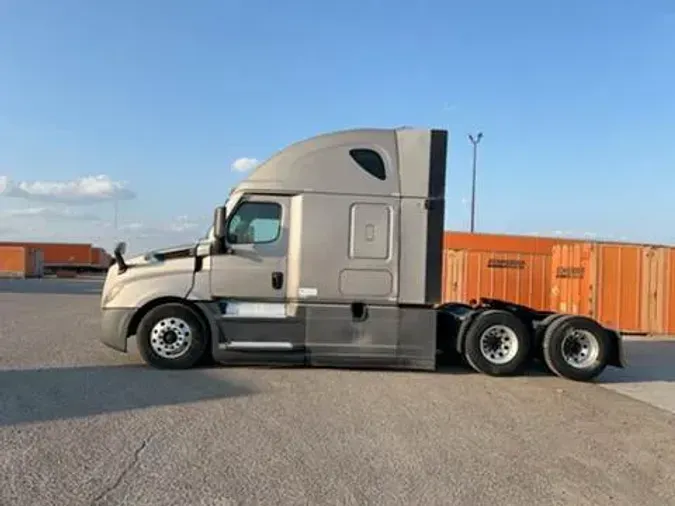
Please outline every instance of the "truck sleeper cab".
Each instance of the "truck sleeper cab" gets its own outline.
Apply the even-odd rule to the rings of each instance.
[[[513,312],[508,304],[496,309],[440,305],[447,139],[446,130],[406,129],[356,129],[320,135],[289,146],[264,162],[233,190],[225,206],[216,209],[211,233],[191,247],[167,248],[125,261],[123,244],[115,250],[115,263],[108,271],[102,295],[102,342],[115,349],[126,352],[128,337],[135,335],[142,358],[154,367],[190,368],[209,354],[220,363],[282,362],[304,365],[368,366],[429,370],[436,369],[438,357],[459,351],[475,369],[491,374],[513,374],[532,356],[531,349],[550,349],[563,362],[545,361],[556,373],[576,379],[591,379],[609,363],[621,366],[621,340],[614,332],[584,318],[558,325],[555,338],[537,334],[536,314],[531,322]],[[587,320],[597,325],[581,338],[577,327]]]

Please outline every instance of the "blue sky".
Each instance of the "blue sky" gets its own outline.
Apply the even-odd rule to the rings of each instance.
[[[104,2],[77,0],[0,0],[0,178],[0,240],[16,238],[91,241],[108,247],[117,236],[149,246],[192,240],[207,228],[213,208],[245,174],[230,167],[240,157],[263,159],[290,142],[329,130],[361,126],[432,126],[451,130],[446,226],[461,231],[469,226],[471,147],[465,134],[479,130],[485,132],[479,155],[477,231],[572,235],[675,244],[675,229],[670,226],[675,208],[675,71],[675,4],[668,0],[577,0],[375,1],[147,0]],[[97,199],[124,186],[133,198],[119,203],[119,233],[114,234],[112,202]],[[90,197],[86,204],[77,201],[85,189]],[[54,192],[71,200],[54,201]]]

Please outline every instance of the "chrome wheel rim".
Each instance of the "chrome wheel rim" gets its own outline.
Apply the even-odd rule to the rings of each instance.
[[[519,349],[519,342],[518,337],[515,331],[509,327],[504,325],[495,325],[488,328],[481,334],[480,341],[480,348],[482,356],[490,363],[496,365],[503,365],[508,363],[516,357]]]
[[[586,330],[574,329],[567,333],[563,339],[561,344],[563,360],[570,366],[580,369],[587,368],[597,361],[600,351],[600,346],[597,337],[592,333]]]
[[[189,349],[192,342],[192,331],[188,323],[180,318],[172,317],[162,319],[153,326],[150,337],[150,345],[153,352],[159,356],[166,359],[175,359],[184,355]]]

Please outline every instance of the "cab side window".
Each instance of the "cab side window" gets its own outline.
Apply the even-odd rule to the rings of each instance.
[[[382,158],[376,151],[369,149],[353,149],[349,151],[349,153],[352,159],[366,172],[372,176],[382,181],[386,180],[386,172],[384,160]]]
[[[229,221],[227,229],[227,240],[229,244],[257,244],[270,243],[277,240],[281,231],[281,219],[282,209],[279,204],[271,202],[244,202],[237,209]]]

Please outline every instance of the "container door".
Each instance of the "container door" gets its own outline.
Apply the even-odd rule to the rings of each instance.
[[[444,279],[443,288],[443,298],[445,302],[466,302],[465,297],[465,275],[466,271],[465,266],[466,252],[458,250],[446,250],[444,253],[444,270],[443,275]]]
[[[37,250],[37,277],[44,277],[44,254],[42,250]]]
[[[38,250],[34,248],[31,248],[30,252],[29,271],[29,276],[32,277],[36,277],[37,273],[37,267],[38,255],[37,257]]]
[[[580,244],[562,244],[554,246],[552,250],[551,271],[551,283],[550,306],[553,311],[577,314],[594,317],[596,305],[596,288],[595,284],[596,274],[596,253],[592,244],[584,243]]]
[[[641,319],[641,330],[648,333],[657,334],[666,333],[666,322],[667,272],[668,252],[666,248],[644,247],[643,254],[641,304],[642,304]]]
[[[596,248],[597,275],[596,279],[597,291],[597,310],[594,316],[598,321],[607,326],[626,332],[640,332],[641,322],[642,304],[640,291],[642,279],[643,252],[641,246],[617,244],[598,244]]]

